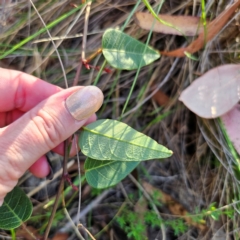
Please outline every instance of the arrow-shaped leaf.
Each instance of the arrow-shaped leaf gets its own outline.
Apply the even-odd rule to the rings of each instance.
[[[105,31],[102,40],[102,51],[104,56],[110,65],[116,68],[129,70],[136,69],[143,66],[147,65],[151,63],[160,57],[159,52],[137,40],[119,30],[113,29],[109,29]]]
[[[31,216],[32,210],[32,205],[29,199],[26,195],[19,187],[15,187],[10,193],[8,193],[4,200],[3,204],[0,208],[0,229],[4,229],[8,230],[13,229],[18,227]]]
[[[84,166],[86,173],[86,179],[89,184],[93,187],[98,189],[105,188],[115,185],[118,183],[128,175],[128,174],[140,163],[136,161],[132,162],[112,161],[111,160],[107,161],[101,161],[89,158],[87,158],[87,159]]]
[[[137,131],[130,127],[126,124],[115,120],[106,119],[102,119],[92,123],[84,127],[80,135],[79,141],[79,145],[83,154],[91,158],[98,160],[106,160],[129,161],[139,161],[162,158],[166,158],[172,155],[172,152],[149,137]]]

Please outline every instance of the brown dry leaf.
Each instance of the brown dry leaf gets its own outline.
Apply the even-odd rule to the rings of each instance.
[[[156,191],[160,193],[159,195],[159,199],[158,200],[162,203],[167,205],[171,213],[175,215],[180,216],[185,220],[187,224],[195,227],[204,232],[208,229],[206,225],[205,224],[201,224],[193,221],[191,217],[188,216],[189,214],[185,208],[179,203],[172,198],[171,196],[163,192],[159,189],[144,181],[142,184],[146,192],[150,195],[154,195],[154,194]]]
[[[136,14],[135,12],[135,22],[143,29],[148,30],[152,30],[155,32],[159,32],[165,34],[183,35],[188,36],[194,36],[203,31],[203,27],[202,25],[199,17],[187,16],[173,16],[164,14],[160,14],[158,15],[160,19],[174,26],[174,28],[158,21],[156,20],[152,14],[148,13],[141,12],[137,12]]]
[[[19,228],[16,233],[17,238],[23,239],[26,240],[33,240],[37,239],[42,240],[44,237],[39,234],[37,229],[31,226],[26,226],[25,228],[23,227]],[[52,239],[53,240],[67,240],[69,236],[68,235],[67,233],[56,233]],[[48,240],[50,240],[49,237]]]
[[[202,48],[205,44],[207,42],[214,38],[214,37],[224,26],[227,22],[230,17],[232,16],[235,11],[240,5],[240,0],[238,0],[238,1],[228,8],[210,23],[206,26],[206,34],[205,31],[204,31],[199,34],[198,38],[185,48],[181,48],[168,52],[164,51],[160,51],[161,54],[167,56],[179,57],[183,57],[188,53],[192,54],[196,52]]]
[[[39,234],[37,229],[31,226],[27,226],[25,227],[21,227],[17,230],[16,235],[17,238],[19,238],[27,240],[39,239],[43,239],[43,237]]]
[[[159,106],[165,106],[169,103],[170,99],[165,93],[160,90],[155,93],[157,94],[154,94],[153,99],[153,100],[157,102]]]
[[[222,120],[224,124],[229,137],[235,148],[239,155],[240,153],[240,106],[238,103],[232,110],[222,116],[221,117]]]
[[[92,189],[90,185],[86,184],[82,190],[81,195],[81,197],[83,200],[88,198],[90,196]]]
[[[229,64],[221,66],[212,69],[197,79],[187,88],[180,94],[179,100],[183,102],[189,109],[201,117],[206,118],[215,118],[220,116],[224,114],[230,110],[238,103],[240,96],[240,64]]]
[[[69,236],[68,235],[67,233],[56,233],[52,239],[53,240],[67,240]]]

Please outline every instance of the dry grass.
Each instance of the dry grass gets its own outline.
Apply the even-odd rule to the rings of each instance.
[[[222,31],[201,51],[196,54],[200,61],[194,61],[188,58],[177,59],[164,57],[149,66],[142,68],[135,88],[124,116],[123,121],[150,136],[173,151],[174,155],[170,158],[163,161],[149,161],[142,164],[133,174],[138,180],[140,184],[144,179],[167,194],[182,205],[186,210],[194,215],[197,209],[207,209],[211,203],[216,202],[216,208],[227,207],[234,209],[231,218],[223,214],[215,221],[210,217],[206,217],[206,230],[202,231],[193,226],[189,226],[185,232],[175,236],[172,229],[168,226],[157,228],[146,227],[146,239],[238,239],[239,228],[238,205],[230,205],[235,201],[239,201],[239,195],[238,179],[233,169],[234,161],[217,121],[200,119],[186,109],[178,100],[179,95],[197,76],[218,65],[239,62],[239,29],[238,20],[233,17]],[[122,183],[113,188],[94,195],[92,190],[85,182],[82,186],[81,211],[81,223],[94,235],[98,234],[96,239],[128,239],[113,217],[121,214],[126,206],[134,211],[134,206],[142,194],[130,178],[126,178]],[[51,41],[41,41],[50,37],[45,33],[40,35],[4,59],[0,61],[0,66],[20,70],[36,76],[54,84],[65,87],[63,72]],[[101,46],[101,38],[105,29],[123,25],[137,1],[117,0],[101,0],[92,2],[90,13],[85,55],[88,56]],[[43,25],[30,3],[25,1],[10,3],[6,2],[1,9],[1,52],[12,46],[40,29]],[[113,69],[111,74],[102,73],[98,85],[103,91],[105,95],[104,109],[99,111],[98,117],[116,119],[120,117],[122,110],[135,76],[136,71],[123,71],[119,72]],[[43,206],[55,195],[58,180],[50,182],[38,182],[28,174],[21,180],[34,204],[34,218],[28,223],[42,233],[49,218],[45,214],[50,212],[50,208],[44,209]],[[82,36],[68,39],[55,41],[59,51],[69,86],[72,85],[79,65],[82,51]],[[73,8],[69,1],[35,1],[34,3],[45,23],[49,23]],[[201,7],[199,1],[192,0],[186,1],[173,0],[164,2],[160,13],[196,15],[201,16]],[[150,45],[160,50],[171,50],[179,47],[187,42],[183,37],[153,33]],[[59,230],[69,231],[69,239],[77,239],[76,233],[71,226],[68,219],[60,207],[56,219],[57,227],[52,227],[52,237]],[[206,4],[207,17],[212,19],[222,12],[231,1],[218,1],[208,0]],[[52,38],[65,35],[78,13],[75,13],[50,30]],[[143,42],[147,40],[148,32],[140,29],[131,19],[124,31]],[[98,72],[93,70],[89,71],[83,68],[77,84],[84,85],[93,84]],[[171,100],[162,108],[149,96],[157,88],[167,94]],[[72,192],[66,196],[70,216],[74,219],[78,205],[78,194]],[[68,34],[70,37],[84,32],[84,12]],[[172,219],[167,203],[156,209],[163,219]],[[170,114],[161,121],[148,125],[153,120],[171,110]],[[77,175],[75,159],[69,169],[73,177]],[[54,162],[56,169],[60,169],[59,158],[55,156]],[[32,192],[40,183],[43,189],[36,194]],[[104,59],[100,57],[92,63],[100,66]],[[137,10],[146,10],[142,2]],[[150,1],[153,7],[157,5],[156,1]],[[87,240],[86,231],[81,231]],[[2,230],[0,235],[7,235]],[[129,195],[134,196],[129,200]]]

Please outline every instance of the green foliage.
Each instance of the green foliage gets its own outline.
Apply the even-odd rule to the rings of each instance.
[[[160,57],[159,52],[135,39],[126,34],[119,30],[113,29],[109,29],[105,31],[102,40],[102,51],[105,58],[110,65],[118,69],[123,69],[128,70],[137,69],[151,63]]]
[[[13,229],[18,227],[31,216],[32,210],[32,205],[29,199],[26,195],[19,187],[15,187],[10,193],[8,193],[4,200],[3,204],[0,208],[0,229],[4,229],[8,230]]]
[[[85,163],[86,179],[89,184],[95,188],[106,188],[115,185],[128,175],[141,161],[157,158],[165,158],[171,156],[172,152],[163,146],[159,145],[157,142],[145,135],[133,129],[124,123],[114,120],[105,119],[99,120],[84,127],[79,138],[79,146],[81,149],[83,154],[88,157]]]
[[[159,219],[155,212],[151,211],[147,211],[144,216],[145,216],[144,218],[145,222],[151,226],[152,227],[160,227],[160,226],[162,223],[162,219]]]
[[[91,158],[101,160],[107,160],[124,161],[122,162],[131,161],[129,162],[135,161],[139,162],[140,161],[161,158],[166,158],[171,156],[172,152],[149,137],[133,129],[126,124],[115,120],[106,119],[102,119],[92,123],[84,127],[80,135],[79,141],[79,145],[81,149],[83,154]]]
[[[160,191],[156,190],[154,190],[152,196],[151,195],[154,204],[159,207],[163,206],[162,205],[161,201],[158,200],[162,198],[162,195]]]
[[[206,213],[206,210],[202,210],[201,212],[198,208],[195,209],[195,213],[194,215],[188,214],[186,215],[189,217],[194,221],[192,222],[199,223],[205,223],[205,220],[203,219],[205,215],[203,214]]]
[[[220,216],[222,215],[222,211],[217,209],[215,206],[215,203],[212,203],[209,207],[207,212],[208,212],[212,219],[217,220],[215,221],[219,220]]]
[[[159,219],[155,211],[147,210],[143,213],[134,212],[128,207],[123,210],[120,216],[117,216],[116,219],[119,225],[127,234],[127,236],[137,240],[140,239],[144,239],[142,234],[137,235],[137,229],[143,234],[147,225],[153,228],[160,227],[162,223],[166,227],[170,227],[174,231],[174,235],[177,236],[187,231],[188,227],[185,222],[184,218],[175,218],[166,220],[164,219]],[[216,221],[223,215],[227,215],[229,218],[233,218],[234,214],[234,208],[227,208],[223,210],[215,208],[215,203],[212,203],[208,208],[200,211],[197,209],[195,210],[195,214],[191,215],[189,214],[187,217],[191,218],[193,222],[201,224],[205,222],[204,218],[209,217]]]
[[[172,220],[169,220],[163,223],[167,226],[171,227],[174,231],[174,235],[177,236],[182,233],[186,232],[186,231],[188,227],[185,223],[183,219],[176,219]]]
[[[127,233],[127,237],[129,238],[138,240],[139,239],[146,239],[148,238],[144,238],[144,234],[146,231],[146,227],[143,223],[141,218],[139,218],[138,214],[135,213],[131,211],[128,211],[124,213],[125,214],[116,218],[116,219],[122,229]]]
[[[233,218],[234,214],[234,210],[231,206],[231,208],[219,209],[215,207],[216,203],[214,202],[212,203],[211,203],[209,207],[205,210],[202,210],[201,214],[204,216],[210,216],[212,219],[217,221],[222,215],[225,215],[229,217],[229,218]]]
[[[222,213],[228,217],[228,218],[233,219],[235,212],[233,208],[229,208],[225,209]]]
[[[94,186],[91,190],[91,197],[95,197],[100,195],[103,191],[102,189],[94,188]]]
[[[86,179],[87,181],[92,187],[100,189],[109,187],[115,185],[127,176],[127,175],[140,163],[135,161],[133,162],[111,161],[94,160],[96,159],[87,158],[87,159],[84,166],[86,175]]]
[[[126,225],[127,224],[126,219],[124,216],[118,216],[116,219],[121,228],[123,229]]]
[[[184,221],[185,220],[180,219],[164,220],[158,218],[157,214],[153,211],[147,211],[143,214],[142,212],[140,216],[140,214],[136,212],[134,212],[129,209],[125,209],[122,214],[122,215],[117,217],[116,219],[120,227],[126,232],[128,237],[130,238],[130,237],[135,240],[143,239],[147,239],[148,238],[144,238],[144,233],[146,233],[146,229],[147,225],[153,228],[157,228],[156,227],[160,228],[161,224],[163,224],[168,227],[172,228],[176,236],[180,234],[185,232],[187,230],[187,226]]]
[[[211,217],[213,220],[217,221],[219,220],[221,216],[226,215],[227,217],[232,219],[234,216],[235,211],[234,210],[232,207],[227,207],[223,209],[220,209],[215,206],[217,204],[214,202],[210,204],[207,209],[200,210],[198,209],[195,210],[195,215],[188,215],[194,222],[199,223],[205,223],[204,217]]]
[[[136,224],[133,224],[133,227],[131,227],[131,231],[128,232],[127,236],[129,237],[133,237],[135,239],[145,239],[147,240],[146,236],[145,238],[144,235],[146,229],[145,226],[140,222],[138,220]]]

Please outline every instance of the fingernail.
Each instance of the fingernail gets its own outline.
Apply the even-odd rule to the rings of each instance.
[[[87,86],[75,92],[66,99],[66,106],[72,116],[77,120],[81,120],[89,117],[94,113],[99,110],[102,104],[103,100],[103,95],[100,89],[94,86]]]

